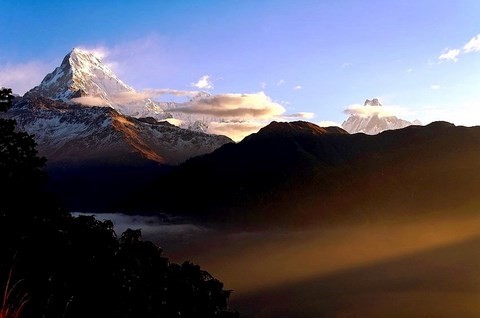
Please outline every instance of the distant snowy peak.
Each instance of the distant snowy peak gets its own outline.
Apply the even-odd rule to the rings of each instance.
[[[40,85],[34,88],[27,93],[47,97],[56,100],[67,102],[73,101],[92,106],[109,106],[119,111],[124,114],[137,117],[152,116],[158,119],[162,119],[171,117],[171,115],[166,113],[158,104],[147,98],[139,98],[139,94],[134,89],[118,79],[111,69],[100,61],[100,59],[90,52],[76,48],[66,55],[60,66],[46,76],[43,80]]]
[[[392,116],[381,116],[379,112],[372,112],[369,116],[367,111],[366,114],[351,114],[347,120],[342,123],[342,128],[351,134],[356,133],[363,133],[372,135],[377,134],[385,130],[400,129],[414,124],[418,125],[422,124],[417,120],[412,122]],[[382,105],[376,97],[371,100],[367,99],[364,103],[364,106],[369,107],[373,106],[376,107],[381,107]]]
[[[379,117],[378,115],[374,115],[369,117],[364,117],[356,115],[351,115],[347,120],[342,123],[342,128],[352,134],[355,133],[363,133],[372,135],[377,134],[381,132],[386,130],[399,129],[404,128],[413,124],[413,123],[406,120],[400,119],[395,116]]]

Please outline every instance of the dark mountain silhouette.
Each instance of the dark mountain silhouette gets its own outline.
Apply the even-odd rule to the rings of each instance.
[[[430,212],[464,205],[475,198],[480,188],[480,127],[470,127],[456,126],[447,122],[435,122],[425,126],[410,126],[403,129],[388,131],[376,135],[350,134],[338,127],[322,128],[307,122],[297,122],[283,123],[273,122],[256,133],[249,136],[237,144],[226,144],[212,153],[190,159],[159,179],[152,188],[142,190],[129,205],[147,209],[183,213],[206,220],[214,220],[296,224],[303,225],[341,220],[360,219],[367,220],[374,217],[398,217]]]

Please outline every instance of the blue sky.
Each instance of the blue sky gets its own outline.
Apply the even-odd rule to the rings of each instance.
[[[2,41],[0,48],[0,85],[11,87],[20,94],[39,83],[46,73],[51,72],[74,46],[104,52],[103,59],[123,81],[140,91],[147,88],[166,88],[189,91],[205,75],[212,87],[203,87],[213,94],[264,92],[271,101],[284,106],[286,115],[302,112],[314,113],[311,122],[332,121],[340,124],[347,116],[343,110],[368,98],[378,97],[392,113],[409,120],[418,119],[425,124],[435,120],[445,120],[464,125],[480,125],[480,38],[475,38],[480,32],[480,0],[437,1],[425,0],[380,1],[340,0],[330,1],[288,0],[122,1],[66,1],[0,0],[4,14],[0,22]]]

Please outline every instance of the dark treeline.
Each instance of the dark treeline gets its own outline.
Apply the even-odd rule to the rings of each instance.
[[[62,208],[54,196],[42,190],[47,178],[44,172],[45,159],[37,156],[33,136],[17,131],[15,121],[0,118],[0,181],[2,185],[0,212],[0,286],[3,297],[0,309],[0,318],[27,317],[237,317],[238,313],[228,310],[228,301],[231,291],[223,289],[223,284],[198,266],[189,262],[174,264],[162,255],[162,249],[151,242],[142,240],[141,231],[129,229],[117,238],[111,221],[100,221],[91,216],[74,217]],[[4,112],[11,103],[11,89],[1,89],[0,106]]]

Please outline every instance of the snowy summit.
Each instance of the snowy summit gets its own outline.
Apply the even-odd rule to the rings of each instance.
[[[347,120],[342,123],[342,128],[351,133],[363,133],[373,135],[386,130],[399,129],[415,124],[419,124],[418,121],[411,122],[391,115],[385,115],[382,111],[383,106],[377,97],[371,100],[366,98],[363,107],[359,107],[359,112],[351,113]]]
[[[140,117],[153,116],[158,119],[170,118],[172,116],[166,112],[157,104],[148,98],[139,98],[140,95],[134,89],[123,82],[96,56],[90,52],[75,48],[65,56],[60,66],[50,73],[45,76],[40,85],[26,93],[43,96],[52,99],[67,102],[74,102],[92,106],[109,106],[119,111],[125,115]]]

